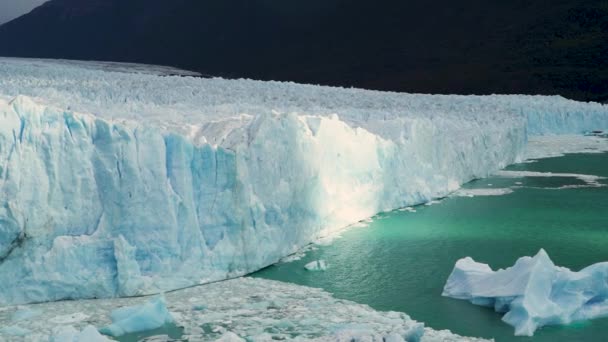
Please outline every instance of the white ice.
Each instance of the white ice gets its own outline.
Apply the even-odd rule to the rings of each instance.
[[[608,139],[594,136],[572,135],[549,135],[545,136],[533,136],[529,138],[525,153],[525,158],[531,160],[550,157],[557,157],[572,153],[603,153],[608,152]]]
[[[509,188],[479,188],[477,189],[461,189],[454,193],[454,196],[470,197],[483,196],[500,196],[509,194],[513,192],[513,190]]]
[[[88,325],[80,331],[70,325],[65,325],[63,326],[59,326],[53,329],[52,333],[48,340],[50,342],[111,342],[112,340],[100,334],[98,330],[94,326]]]
[[[215,341],[221,338],[226,341],[265,341],[290,339],[296,341],[339,341],[340,337],[362,341],[420,341],[424,342],[479,341],[483,340],[455,335],[447,331],[437,331],[426,327],[403,313],[377,311],[367,306],[336,298],[323,290],[269,280],[250,278],[240,278],[176,291],[165,294],[167,308],[175,320],[174,324],[184,329],[182,338],[192,341]],[[19,322],[21,329],[27,329],[27,333],[17,339],[13,336],[0,333],[0,340],[31,342],[46,342],[59,332],[70,332],[72,336],[79,332],[94,332],[87,326],[103,327],[110,324],[111,313],[126,307],[142,307],[151,301],[147,296],[125,298],[53,302],[28,305],[28,309],[42,312],[38,318]],[[84,321],[74,323],[56,324],[49,320],[56,315],[72,316],[84,311],[90,316]],[[0,327],[12,324],[11,318],[19,307],[8,307],[0,313]],[[146,338],[151,341],[168,341],[167,336],[157,335]],[[87,342],[96,340],[69,340],[69,342]]]
[[[608,262],[598,263],[585,268],[577,273],[563,267],[555,266],[545,251],[541,249],[536,256],[519,258],[513,267],[494,271],[486,264],[476,262],[469,257],[458,260],[444,288],[443,296],[466,300],[477,305],[492,307],[498,312],[505,313],[502,320],[515,327],[515,335],[532,336],[536,329],[546,325],[567,324],[576,321],[608,316]]]
[[[323,271],[327,270],[328,267],[326,262],[323,260],[317,260],[310,262],[305,265],[304,268],[310,271]]]
[[[503,170],[496,173],[495,172],[495,176],[510,178],[537,177],[546,178],[555,177],[574,178],[578,179],[582,181],[588,185],[595,186],[602,186],[601,180],[605,180],[607,178],[601,176],[593,175],[566,173],[541,172],[529,171],[511,171]]]
[[[111,336],[120,336],[125,334],[153,330],[174,322],[174,319],[167,309],[164,296],[158,296],[147,302],[138,306],[126,307],[122,307],[115,310],[111,313],[112,324],[100,329],[103,334]]]
[[[524,160],[524,151],[529,135],[577,133],[608,128],[608,106],[577,102],[558,97],[532,96],[441,96],[406,94],[285,83],[164,76],[158,71],[142,72],[142,66],[131,72],[125,64],[113,69],[103,64],[11,59],[0,59],[0,305],[69,299],[150,294],[243,275],[276,262],[316,240],[378,213],[428,202],[457,190],[462,183],[489,175],[511,163]]]

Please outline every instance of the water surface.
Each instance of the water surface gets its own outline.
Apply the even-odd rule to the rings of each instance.
[[[462,335],[494,338],[498,341],[606,341],[608,337],[608,319],[601,319],[564,326],[552,326],[539,329],[533,338],[513,336],[514,329],[501,321],[501,315],[490,309],[476,306],[464,301],[441,297],[441,291],[457,259],[469,256],[494,268],[510,267],[520,256],[536,254],[540,248],[544,248],[556,264],[576,270],[597,262],[608,261],[608,187],[592,187],[556,189],[565,185],[586,185],[582,180],[570,177],[550,177],[500,178],[494,177],[469,183],[464,188],[513,188],[513,193],[500,196],[450,197],[432,206],[417,206],[415,213],[397,211],[376,216],[367,228],[352,228],[330,246],[321,246],[310,252],[302,260],[275,265],[258,272],[252,276],[285,281],[325,289],[338,297],[369,305],[378,310],[402,311],[436,329],[448,329]],[[588,174],[608,177],[608,154],[575,154],[511,166],[507,170]],[[306,263],[320,259],[326,260],[330,268],[324,272],[311,272],[304,269]]]

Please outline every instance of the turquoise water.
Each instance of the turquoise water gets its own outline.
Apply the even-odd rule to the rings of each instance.
[[[378,310],[402,311],[436,329],[448,329],[462,335],[494,338],[498,341],[608,341],[608,319],[601,319],[564,326],[543,327],[531,338],[513,336],[513,328],[501,321],[501,315],[489,309],[441,296],[442,288],[456,261],[467,255],[494,268],[511,266],[520,256],[536,254],[540,248],[544,248],[556,264],[577,270],[596,262],[608,261],[608,187],[595,188],[549,189],[565,185],[583,185],[583,181],[568,177],[530,178],[494,178],[479,180],[467,184],[465,188],[499,188],[515,186],[517,181],[523,183],[513,193],[501,196],[451,197],[431,206],[418,206],[415,213],[399,211],[378,215],[367,228],[352,228],[330,246],[320,246],[301,260],[272,266],[252,275],[325,289],[338,297],[366,304]],[[577,154],[511,166],[509,170],[573,173],[608,176],[608,154]],[[331,268],[324,272],[308,272],[303,267],[307,262],[325,259]]]

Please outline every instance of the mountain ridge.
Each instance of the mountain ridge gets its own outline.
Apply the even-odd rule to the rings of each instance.
[[[26,15],[0,26],[0,56],[105,60],[168,65],[212,75],[230,78],[248,78],[423,93],[487,94],[496,93],[557,94],[579,100],[608,101],[608,4],[601,1],[547,0],[524,1],[516,0],[505,3],[489,3],[477,0],[454,3],[444,0],[429,3],[421,0],[407,2],[388,0],[379,5],[361,0],[314,0],[303,3],[280,3],[270,0],[249,1],[243,0],[208,1],[185,0],[168,1],[156,0],[51,0]]]

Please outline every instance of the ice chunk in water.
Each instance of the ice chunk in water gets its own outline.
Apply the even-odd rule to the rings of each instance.
[[[167,309],[164,297],[159,296],[144,304],[139,306],[125,307],[114,310],[111,314],[112,324],[99,330],[104,334],[112,336],[118,336],[130,333],[145,331],[159,328],[168,323],[173,323],[173,318]]]
[[[323,260],[318,260],[308,263],[304,266],[307,270],[312,271],[324,271],[327,269],[327,265],[325,261]]]
[[[217,338],[217,342],[242,342],[247,341],[234,333],[230,332],[225,332],[218,340]]]
[[[504,312],[503,321],[515,327],[515,335],[532,336],[537,328],[547,325],[566,324],[576,321],[608,316],[608,262],[594,264],[578,272],[574,272],[566,268],[555,266],[545,251],[541,249],[535,257],[523,257],[517,260],[514,266],[503,270],[494,271],[486,264],[476,262],[469,257],[458,260],[444,288],[443,295],[454,298],[468,300],[473,304],[492,307],[498,312]]]

